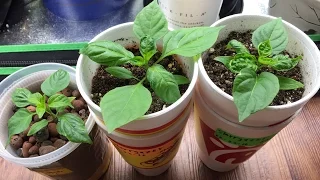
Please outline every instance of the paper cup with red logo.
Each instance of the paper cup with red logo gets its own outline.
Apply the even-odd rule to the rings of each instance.
[[[77,71],[76,75],[77,81],[77,85],[81,94],[87,103],[90,109],[95,116],[96,121],[100,128],[104,130],[106,134],[125,160],[143,175],[152,176],[158,175],[167,170],[179,147],[186,123],[190,114],[193,105],[192,98],[193,91],[198,74],[197,64],[192,59],[175,56],[175,58],[180,64],[187,76],[191,81],[187,91],[183,94],[181,98],[171,105],[158,112],[146,115],[117,129],[112,133],[108,135],[102,116],[100,107],[92,101],[90,96],[92,84],[92,79],[100,65],[92,61],[86,56],[80,55],[77,65]],[[95,41],[108,40],[117,42],[126,47],[139,47],[139,42],[133,32],[133,22],[118,25],[106,30],[95,37],[91,42]]]
[[[11,99],[12,94],[16,88],[26,88],[32,92],[39,92],[41,83],[54,72],[60,69],[67,71],[70,76],[70,83],[69,87],[76,89],[75,69],[66,65],[55,63],[43,63],[26,67],[9,76],[0,83],[0,102],[2,106],[0,110],[0,131],[0,156],[7,160],[30,169],[30,170],[41,173],[52,178],[59,179],[98,179],[107,171],[112,155],[112,149],[104,133],[99,130],[92,116],[89,116],[85,123],[86,128],[94,144],[84,144],[68,142],[60,148],[54,151],[44,155],[36,157],[22,158],[17,155],[15,150],[9,145],[6,148],[6,144],[8,137],[8,127],[7,122],[14,113],[12,110],[14,105]]]
[[[198,146],[198,154],[203,163],[208,167],[213,170],[221,172],[229,171],[237,167],[241,163],[247,160],[263,146],[282,129],[285,127],[294,119],[298,112],[285,120],[279,124],[276,124],[265,127],[253,127],[243,126],[232,122],[222,117],[211,109],[209,107],[205,102],[202,95],[196,90],[194,98],[194,114],[196,134],[196,139]]]
[[[320,86],[320,53],[317,47],[311,39],[303,32],[291,24],[285,21],[282,21],[288,33],[289,41],[286,50],[290,53],[296,55],[302,55],[303,57],[299,64],[303,78],[303,83],[305,86],[305,90],[301,99],[295,102],[284,105],[274,106],[269,106],[266,108],[251,115],[242,122],[238,122],[238,113],[232,97],[223,91],[212,82],[203,66],[203,61],[207,58],[205,53],[198,62],[199,66],[199,75],[197,85],[199,87],[199,91],[207,105],[218,114],[224,118],[237,124],[246,126],[263,127],[278,123],[290,117],[305,105],[317,92]],[[235,31],[242,32],[250,30],[254,30],[261,25],[271,21],[276,18],[275,17],[264,15],[249,15],[237,14],[222,19],[213,24],[212,26],[221,26],[225,25],[225,28],[220,33],[217,42],[225,39],[231,31]]]

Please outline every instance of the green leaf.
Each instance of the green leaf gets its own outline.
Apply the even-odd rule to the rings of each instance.
[[[262,42],[258,45],[258,50],[259,56],[267,57],[268,56],[272,54],[272,48],[269,40]]]
[[[92,141],[88,134],[87,130],[86,130],[84,121],[78,116],[71,113],[67,113],[58,117],[57,130],[59,134],[64,136],[70,141],[76,143],[87,143],[92,144]]]
[[[219,57],[215,57],[214,60],[215,60],[222,63],[229,69],[230,69],[229,64],[230,66],[230,61],[234,58],[231,56],[217,56]]]
[[[72,101],[76,99],[76,97],[68,97],[69,102],[72,103]]]
[[[107,72],[116,77],[122,79],[129,79],[134,78],[134,77],[131,71],[127,70],[126,68],[120,67],[109,67],[105,69]]]
[[[278,61],[278,60],[274,58],[270,58],[261,56],[261,57],[258,58],[259,63],[266,65],[270,65],[271,66],[277,63]]]
[[[46,111],[46,105],[44,104],[39,104],[36,108],[36,112],[39,118],[42,118]]]
[[[144,64],[147,64],[150,59],[157,51],[156,43],[152,37],[146,36],[147,37],[143,37],[140,42],[140,49],[139,47],[140,52],[143,56],[145,60]]]
[[[279,83],[280,87],[280,90],[290,90],[295,89],[302,88],[305,86],[302,83],[293,79],[284,77],[282,76],[278,76]]]
[[[109,133],[113,132],[115,129],[120,127],[144,115],[148,110],[152,102],[151,94],[148,89],[146,89],[141,83],[137,83],[139,84],[120,87],[114,89],[105,94],[101,101],[100,105],[104,121],[105,124]]]
[[[241,122],[251,114],[263,109],[269,105],[277,94],[279,90],[279,82],[277,77],[271,73],[267,72],[263,72],[259,75],[256,74],[256,72],[249,68],[247,68],[242,70],[236,77],[234,81],[233,88],[233,95],[235,104],[238,110],[239,120]]]
[[[27,135],[28,136],[29,136],[33,135],[39,131],[43,128],[47,126],[48,125],[48,121],[44,119],[45,120],[42,120],[33,124],[30,129]]]
[[[79,53],[83,54],[87,56],[92,60],[99,64],[103,65],[112,66],[116,66],[124,64],[134,57],[133,53],[127,50],[122,46],[121,45],[114,42],[108,41],[97,41],[99,42],[94,42],[90,43],[79,51],[81,52]]]
[[[270,44],[272,48],[272,54],[278,54],[283,51],[284,51],[288,43],[288,35],[286,30],[284,26],[283,25],[282,20],[283,19],[280,18],[273,20],[263,25],[258,28],[253,32],[252,41],[254,46],[258,49],[259,44],[268,40],[270,40]]]
[[[33,117],[34,113],[30,113],[27,109],[23,108],[21,109],[19,109],[8,121],[8,126],[9,140],[12,136],[13,135],[18,134],[22,132],[28,128],[32,120],[32,115]]]
[[[171,31],[164,36],[163,41],[163,50],[161,58],[171,55],[175,54],[187,57],[192,57],[202,53],[203,52],[211,47],[216,41],[220,31],[224,26],[219,26],[221,27],[200,27],[188,28]]]
[[[178,85],[189,84],[190,82],[190,81],[187,77],[180,75],[173,75],[175,80]]]
[[[156,64],[147,69],[147,78],[150,83],[151,88],[153,89],[157,96],[159,96],[161,100],[162,100],[168,103],[173,103],[179,99],[181,97],[178,85],[173,75],[169,72],[162,66],[158,64]]]
[[[277,63],[271,66],[274,70],[281,71],[287,71],[294,68],[299,62],[302,58],[302,56],[298,56],[298,57],[292,59],[287,55],[282,55],[280,54],[273,57],[273,58]]]
[[[239,73],[242,69],[249,68],[255,71],[257,70],[258,66],[256,64],[256,60],[255,56],[248,54],[236,54],[232,60],[230,61],[229,66],[227,66],[228,69],[234,73]]]
[[[16,88],[11,97],[14,104],[18,107],[25,107],[29,105],[30,104],[28,100],[32,93],[27,89],[23,88]]]
[[[150,36],[150,37],[154,38],[155,41],[159,39],[165,35],[168,31],[168,24],[166,19],[162,11],[158,5],[156,1],[154,1],[142,9],[138,14],[135,19],[133,29],[134,32],[139,39],[141,39],[146,36]]]
[[[236,40],[231,40],[227,45],[227,49],[234,49],[236,53],[249,53],[248,49],[240,42]]]
[[[68,106],[72,108],[74,107],[72,106],[69,98],[62,94],[56,94],[52,96],[48,99],[48,106],[51,108],[64,108]]]
[[[28,99],[29,103],[30,103],[36,106],[42,103],[44,98],[41,94],[37,92],[38,93],[31,94]]]
[[[69,85],[70,81],[70,77],[68,73],[68,72],[65,71],[60,69],[47,78],[41,85],[41,89],[44,94],[48,96],[51,96],[56,93],[64,89]]]
[[[128,62],[133,65],[138,66],[139,66],[139,67],[144,65],[145,63],[145,61],[143,57],[139,56],[135,56],[135,57],[129,60]]]

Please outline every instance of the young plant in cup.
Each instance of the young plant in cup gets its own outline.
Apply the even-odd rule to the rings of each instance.
[[[38,92],[33,93],[25,88],[17,88],[12,95],[12,100],[16,107],[15,114],[8,120],[8,129],[10,145],[14,148],[18,150],[18,155],[22,157],[33,157],[46,154],[55,150],[63,146],[68,140],[77,143],[92,143],[85,126],[84,122],[89,114],[85,103],[82,99],[78,90],[72,90],[68,87],[70,82],[69,74],[63,70],[58,70],[46,79],[41,85],[41,89],[42,93]]]
[[[288,43],[288,36],[286,30],[283,25],[281,18],[278,18],[267,23],[261,26],[254,31],[252,35],[252,43],[255,49],[250,46],[251,53],[247,47],[236,39],[229,41],[226,47],[227,50],[233,51],[233,55],[227,56],[220,56],[213,58],[216,60],[224,64],[226,68],[236,75],[233,82],[232,93],[233,98],[238,111],[239,122],[244,120],[249,116],[254,113],[265,108],[271,104],[280,90],[293,90],[305,87],[302,83],[289,77],[287,72],[295,68],[303,56],[292,57],[285,53],[284,51]],[[285,102],[290,103],[291,101]]]
[[[178,86],[189,83],[189,79],[182,73],[176,75],[175,70],[171,71],[173,64],[178,64],[177,67],[181,69],[179,63],[172,58],[172,55],[179,55],[187,57],[194,57],[198,59],[199,55],[214,44],[220,31],[224,27],[198,27],[168,31],[168,24],[161,10],[155,1],[143,9],[137,16],[134,22],[133,31],[140,41],[139,50],[133,53],[121,45],[111,41],[99,41],[90,43],[79,52],[85,55],[92,60],[102,65],[110,76],[115,77],[120,80],[115,83],[124,82],[122,87],[118,86],[110,90],[101,98],[100,105],[103,118],[109,133],[120,127],[145,115],[155,101],[161,101],[165,102],[165,106],[170,105],[178,100],[182,96]],[[161,39],[163,42],[163,47],[161,53],[158,48],[156,43]],[[138,69],[140,73],[133,72],[131,69]],[[163,63],[169,59],[173,60],[169,63]],[[128,81],[120,81],[124,79]]]

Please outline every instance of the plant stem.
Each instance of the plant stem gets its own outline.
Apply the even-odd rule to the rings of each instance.
[[[141,79],[139,83],[141,84],[145,81],[146,77],[145,76],[142,80]]]
[[[165,58],[162,56],[153,64],[157,64]]]
[[[55,118],[57,117],[51,110],[50,108],[47,108],[46,111],[48,113]]]

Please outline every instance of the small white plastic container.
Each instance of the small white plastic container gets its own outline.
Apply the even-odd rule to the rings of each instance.
[[[0,83],[0,102],[2,106],[0,110],[0,156],[7,160],[33,170],[55,178],[69,179],[82,178],[89,178],[91,177],[98,178],[107,170],[112,154],[112,150],[109,145],[109,143],[106,139],[104,134],[100,132],[96,126],[92,116],[90,115],[85,124],[86,127],[94,143],[92,145],[68,142],[67,144],[52,152],[38,157],[24,158],[18,157],[15,150],[9,145],[5,147],[8,137],[8,129],[7,122],[13,114],[12,109],[14,105],[11,99],[11,95],[16,88],[26,88],[32,92],[39,91],[41,83],[54,72],[59,69],[65,70],[69,73],[71,82],[69,86],[76,90],[75,75],[75,69],[66,65],[53,63],[44,63],[42,64],[33,65],[22,69],[9,76]],[[78,164],[83,163],[82,167],[71,162],[76,159]],[[92,169],[85,166],[90,165],[94,166]],[[85,158],[82,156],[87,156],[92,159]],[[83,172],[85,168],[88,172]],[[98,147],[103,144],[106,146]]]

